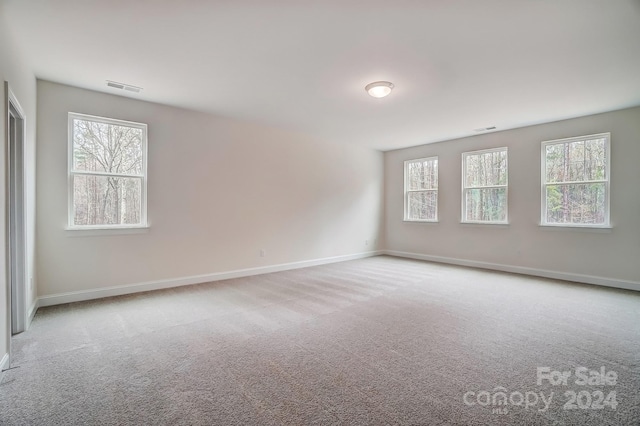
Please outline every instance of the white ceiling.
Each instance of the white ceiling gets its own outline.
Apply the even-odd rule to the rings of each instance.
[[[496,126],[498,130],[640,105],[640,1],[636,0],[279,0],[0,0],[8,28],[38,78],[257,122],[301,132],[324,139],[388,150],[475,134],[474,128]],[[383,99],[370,98],[363,89],[367,82],[386,79],[396,84],[392,95]],[[113,80],[145,88],[140,94],[129,94],[107,87],[104,80]]]

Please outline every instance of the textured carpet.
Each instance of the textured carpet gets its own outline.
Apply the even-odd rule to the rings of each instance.
[[[14,338],[14,368],[5,372],[0,385],[0,425],[115,425],[138,424],[171,425],[382,425],[495,424],[640,425],[640,293],[387,257],[367,259],[135,295],[40,309],[29,331]],[[600,372],[604,367],[608,383],[578,384],[582,367]],[[538,383],[537,370],[546,367],[547,376]],[[572,391],[576,394],[575,408],[571,408]],[[565,385],[560,372],[569,372]]]

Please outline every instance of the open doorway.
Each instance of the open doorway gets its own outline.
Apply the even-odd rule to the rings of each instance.
[[[17,99],[11,91],[7,82],[5,82],[7,121],[7,130],[8,134],[6,150],[7,156],[7,202],[8,206],[7,233],[9,242],[8,253],[8,271],[11,311],[10,319],[12,336],[26,330],[26,268],[25,243],[24,168],[25,115]]]

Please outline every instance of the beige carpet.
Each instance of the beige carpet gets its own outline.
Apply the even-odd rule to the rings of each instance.
[[[14,368],[5,372],[0,387],[0,424],[5,425],[321,425],[556,424],[579,425],[640,425],[640,293],[386,257],[377,257],[355,261],[104,300],[40,309],[30,330],[14,338]],[[580,384],[575,369],[604,370],[608,385]],[[537,380],[537,368],[546,366],[554,381],[562,371],[569,372],[566,385]],[[575,409],[571,409],[571,391],[576,394]],[[502,390],[507,396],[505,405],[499,405]]]

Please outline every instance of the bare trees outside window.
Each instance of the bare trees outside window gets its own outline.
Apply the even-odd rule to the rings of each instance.
[[[463,222],[494,223],[507,223],[507,214],[508,210],[507,195],[508,174],[507,155],[507,147],[495,149],[463,153]]]
[[[69,170],[70,204],[69,220],[71,227],[92,227],[96,228],[146,226],[146,158],[147,126],[143,124],[70,113],[69,118],[70,152]]]
[[[609,226],[609,157],[610,133],[601,134],[560,140],[543,142],[542,147],[542,189],[542,225],[588,226]]]
[[[405,177],[405,220],[412,221],[437,221],[438,181],[438,157],[430,157],[421,159],[405,161],[404,165]]]

